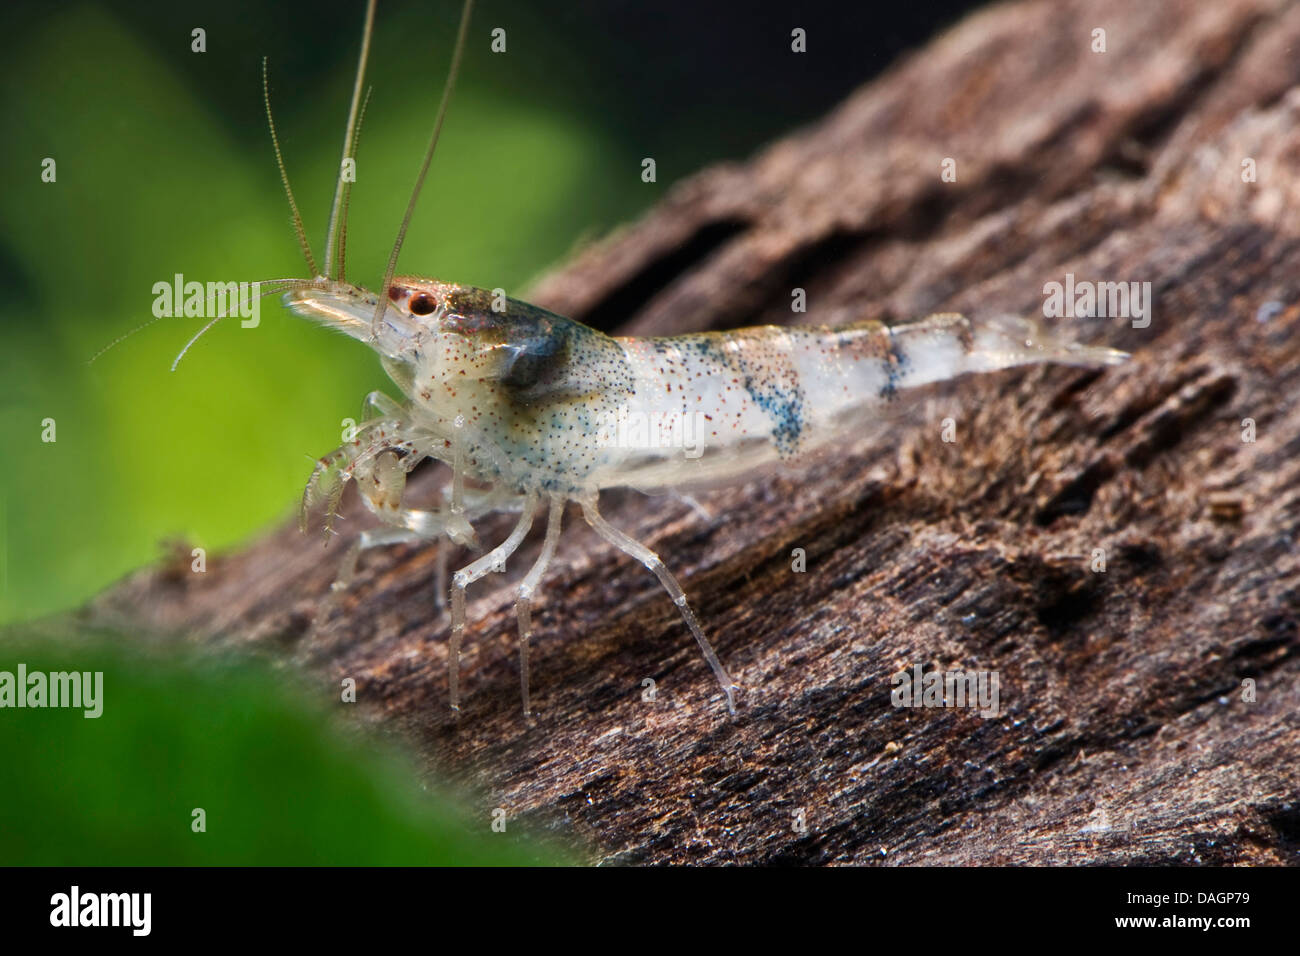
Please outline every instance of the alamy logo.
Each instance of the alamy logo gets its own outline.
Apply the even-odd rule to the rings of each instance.
[[[671,412],[647,412],[631,410],[625,405],[606,413],[604,422],[597,434],[598,446],[645,450],[667,448],[681,448],[686,459],[698,459],[703,454],[704,436],[709,425],[709,417],[700,412],[687,413]]]
[[[241,327],[254,328],[260,324],[260,282],[211,282],[185,281],[183,275],[178,273],[171,282],[159,281],[153,285],[154,302],[152,311],[155,317],[180,317],[215,318],[225,316],[241,316]]]
[[[73,885],[68,893],[56,893],[51,898],[50,924],[55,927],[131,927],[134,936],[148,936],[151,930],[151,893],[81,893],[78,886]]]
[[[1084,280],[1076,281],[1074,273],[1066,273],[1065,282],[1048,281],[1043,288],[1043,315],[1048,318],[1111,317],[1132,318],[1132,328],[1144,329],[1150,326],[1152,309],[1151,282],[1095,282]]]
[[[999,706],[1000,674],[996,671],[924,671],[923,665],[917,664],[909,671],[900,671],[892,676],[891,702],[895,708],[977,708],[981,717],[989,718],[998,716]]]
[[[67,708],[84,709],[84,718],[99,718],[103,709],[103,672],[28,672],[25,664],[19,663],[16,672],[0,671],[0,708]]]

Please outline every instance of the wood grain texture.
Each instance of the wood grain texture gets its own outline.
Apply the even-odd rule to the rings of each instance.
[[[1040,313],[1049,280],[1150,281],[1156,301],[1149,329],[1115,318],[1073,318],[1078,339],[1132,350],[1131,362],[1103,373],[1048,367],[971,379],[925,395],[916,419],[869,429],[798,474],[775,474],[698,496],[709,518],[676,498],[607,493],[606,516],[665,556],[743,691],[734,720],[675,609],[646,570],[601,544],[574,510],[536,611],[532,723],[520,716],[511,585],[539,547],[538,528],[507,574],[472,587],[465,711],[458,722],[447,713],[446,617],[432,610],[433,549],[404,546],[366,553],[332,630],[311,630],[348,536],[326,549],[289,527],[210,563],[207,575],[148,569],[98,598],[83,614],[90,624],[270,654],[327,682],[356,677],[364,717],[414,746],[430,779],[457,778],[526,825],[564,835],[600,862],[893,863],[1300,863],[1300,202],[1300,7],[1274,0],[1078,0],[1001,4],[969,18],[855,94],[831,115],[744,162],[711,168],[677,186],[644,219],[586,250],[533,291],[537,303],[602,328],[649,335],[767,323],[900,319],[935,311]],[[915,666],[997,670],[1002,714],[891,707],[891,674]],[[807,289],[809,313],[791,315],[791,288]],[[412,479],[416,502],[439,476],[425,471]],[[939,418],[955,419],[958,441],[939,441]],[[939,181],[944,157],[957,160],[957,183]],[[1095,27],[1107,31],[1106,53],[1089,49]],[[503,537],[510,517],[491,522],[483,537]],[[792,571],[792,549],[806,549],[807,571]],[[1104,574],[1089,569],[1095,548],[1108,556]],[[642,701],[642,679],[657,681],[656,701]],[[1242,182],[1244,158],[1254,160],[1258,181]],[[1243,679],[1256,681],[1256,701],[1242,701]],[[1256,441],[1242,442],[1245,418],[1255,420]]]

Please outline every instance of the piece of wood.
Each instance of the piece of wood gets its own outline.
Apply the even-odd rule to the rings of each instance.
[[[87,608],[88,623],[268,652],[331,683],[355,676],[364,714],[416,748],[430,778],[457,777],[522,823],[576,840],[593,859],[613,862],[880,863],[1298,863],[1300,854],[1300,235],[1300,8],[1277,0],[1077,1],[1000,4],[971,17],[854,95],[830,116],[744,162],[710,169],[681,184],[643,220],[587,250],[535,289],[534,301],[583,321],[644,335],[767,323],[900,319],[937,311],[1042,313],[1046,282],[1149,282],[1155,305],[1146,329],[1125,318],[1063,318],[1077,338],[1132,350],[1131,362],[1103,373],[1046,367],[968,379],[928,396],[931,414],[846,446],[799,475],[776,474],[698,496],[709,517],[676,498],[606,494],[607,517],[660,552],[682,582],[722,659],[744,687],[734,719],[676,611],[650,575],[583,529],[575,508],[535,613],[532,724],[520,716],[511,580],[497,576],[472,588],[463,717],[447,713],[446,617],[432,609],[433,549],[403,546],[366,553],[335,630],[309,634],[348,536],[322,553],[319,540],[286,528],[194,575],[145,570]],[[997,671],[1001,714],[891,706],[892,674],[917,666]],[[808,314],[791,314],[792,288],[807,290]],[[411,495],[428,494],[436,475],[416,473]],[[535,533],[512,567],[525,568],[540,544]],[[954,419],[957,441],[940,440],[942,417]],[[944,159],[955,160],[956,182],[940,179]],[[508,515],[484,533],[503,536]]]

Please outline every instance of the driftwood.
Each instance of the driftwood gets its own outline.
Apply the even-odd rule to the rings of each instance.
[[[1300,246],[1300,7],[1274,0],[1082,1],[999,5],[976,14],[854,95],[830,116],[743,163],[712,168],[681,184],[645,219],[587,250],[533,291],[535,302],[600,327],[647,335],[768,323],[907,318],[934,311],[1042,313],[1045,282],[1150,281],[1154,302],[1149,328],[1124,317],[1063,318],[1079,339],[1131,350],[1132,361],[1103,373],[1049,366],[968,379],[928,396],[931,414],[846,446],[799,475],[775,474],[698,496],[708,518],[681,498],[606,494],[607,517],[665,555],[742,690],[735,719],[672,605],[646,570],[602,545],[573,511],[536,611],[532,723],[520,716],[511,577],[494,576],[471,590],[465,709],[458,722],[447,712],[447,617],[431,609],[434,549],[405,546],[367,552],[333,631],[311,632],[349,533],[327,550],[288,527],[192,576],[161,568],[140,573],[87,608],[88,621],[268,652],[331,683],[355,676],[366,717],[411,742],[433,779],[457,778],[528,826],[564,834],[607,862],[1106,863],[1297,863],[1300,850]],[[1001,713],[891,707],[891,675],[915,667],[997,670]],[[411,490],[417,502],[441,475],[416,473]],[[807,290],[808,314],[791,313],[793,288]],[[539,546],[536,533],[511,567],[524,569]],[[940,417],[953,418],[956,442],[940,440]],[[956,182],[941,179],[944,158],[955,159]],[[502,536],[508,515],[484,532]]]

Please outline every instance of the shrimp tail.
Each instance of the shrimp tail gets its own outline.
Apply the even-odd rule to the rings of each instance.
[[[1128,358],[1128,353],[1107,347],[1084,345],[1071,340],[1056,331],[1044,328],[1030,318],[1012,315],[1001,315],[974,323],[960,314],[936,314],[915,322],[892,326],[888,331],[890,360],[895,370],[891,377],[899,387],[911,387],[968,373],[988,372],[1030,364],[1055,363],[1083,367],[1119,365]]]
[[[1013,315],[1001,315],[975,326],[973,334],[972,371],[1046,362],[1083,367],[1119,365],[1128,358],[1128,353],[1108,347],[1086,345],[1067,339],[1027,318]]]

